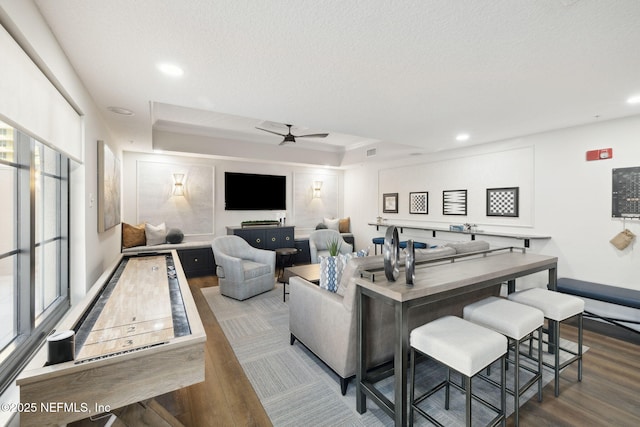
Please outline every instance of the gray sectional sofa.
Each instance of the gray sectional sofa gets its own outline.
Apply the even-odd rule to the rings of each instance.
[[[356,373],[356,320],[355,279],[360,277],[362,271],[370,269],[383,267],[383,255],[377,255],[351,259],[345,268],[337,292],[333,293],[299,277],[290,278],[289,322],[291,346],[297,340],[312,352],[340,377],[341,391],[344,396],[349,381]],[[394,313],[392,307],[377,300],[370,300],[369,318],[366,318],[368,342],[367,354],[369,358],[368,366],[373,367],[392,360],[394,352]],[[463,298],[451,298],[414,311],[409,311],[409,327],[413,328],[448,314],[461,316],[463,307],[469,303],[491,295],[499,295],[501,284],[497,284],[494,288],[468,295]],[[486,242],[472,241],[470,242],[432,249],[416,250],[416,261],[442,258],[461,253],[466,253],[490,249]]]

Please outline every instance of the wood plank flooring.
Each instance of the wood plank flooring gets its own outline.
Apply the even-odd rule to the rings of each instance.
[[[527,402],[520,410],[520,426],[640,426],[640,346],[585,329],[584,343],[591,348],[584,356],[583,382],[577,382],[577,366],[570,366],[562,373],[560,395],[557,399],[553,394],[553,382],[544,388],[544,400],[540,404],[535,398]],[[205,382],[157,397],[158,402],[187,427],[230,426],[271,426],[270,421],[244,373],[214,316],[201,293],[201,288],[217,285],[217,277],[209,276],[188,280],[207,334]],[[577,331],[575,327],[562,325],[562,336],[577,341]],[[514,425],[512,416],[508,421],[509,426]]]

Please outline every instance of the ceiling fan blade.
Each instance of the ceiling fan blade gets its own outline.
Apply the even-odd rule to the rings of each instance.
[[[321,133],[319,134],[313,134],[299,135],[295,135],[296,138],[307,137],[319,137],[323,138],[328,136],[330,134],[326,133]]]
[[[283,139],[279,144],[279,146],[285,145],[288,141],[285,139]]]
[[[285,134],[284,134],[276,132],[266,129],[258,127],[256,127],[256,129],[264,131],[270,133],[278,135],[283,137],[287,135]]]

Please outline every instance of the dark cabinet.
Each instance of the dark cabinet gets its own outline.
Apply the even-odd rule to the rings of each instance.
[[[253,226],[244,228],[231,227],[227,227],[227,234],[234,234],[246,240],[251,246],[262,249],[273,250],[280,248],[291,248],[295,247],[294,236],[294,227],[290,226],[280,227],[265,227]]]
[[[215,275],[216,267],[214,258],[212,248],[208,247],[209,248],[201,248],[177,250],[177,252],[185,274],[187,278],[208,275]]]
[[[247,241],[250,245],[254,247],[263,249],[265,244],[265,234],[263,230],[256,229],[250,228],[232,228],[228,230],[228,234],[234,234],[242,238]]]
[[[265,249],[274,250],[278,248],[290,248],[294,247],[294,227],[276,227],[278,228],[265,229]]]
[[[298,251],[294,258],[294,264],[310,264],[311,262],[309,244],[309,239],[295,239],[295,247]]]
[[[351,244],[354,252],[356,251],[356,249],[354,237],[353,235],[342,235],[343,240],[347,243]]]

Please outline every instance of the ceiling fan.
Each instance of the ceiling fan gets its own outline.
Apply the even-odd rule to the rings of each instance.
[[[288,133],[286,134],[280,133],[259,127],[256,127],[256,129],[260,130],[274,134],[284,137],[283,141],[278,145],[283,145],[287,143],[295,143],[297,138],[315,137],[322,138],[326,137],[330,134],[326,133],[309,134],[301,135],[294,135],[290,132],[293,125],[289,124],[285,124],[288,128]]]

